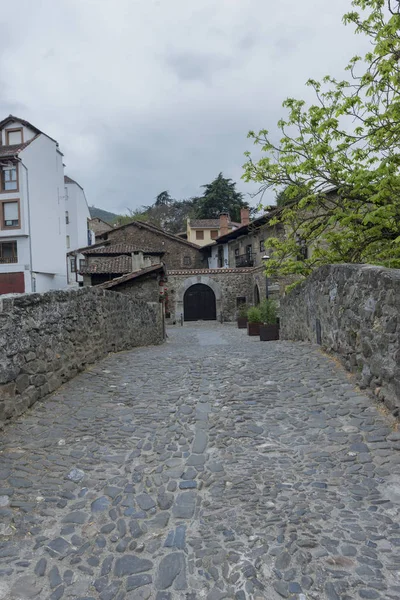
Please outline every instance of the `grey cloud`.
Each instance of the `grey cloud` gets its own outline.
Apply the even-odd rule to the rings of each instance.
[[[161,190],[168,189],[173,197],[182,198],[200,193],[200,186],[210,181],[221,171],[238,182],[239,189],[246,194],[254,193],[258,187],[241,181],[244,150],[255,149],[246,137],[248,130],[266,128],[276,137],[276,122],[283,115],[281,103],[288,96],[310,98],[310,90],[303,85],[309,77],[319,78],[327,73],[340,77],[348,58],[363,51],[362,40],[341,24],[341,17],[349,7],[349,0],[319,3],[318,20],[315,15],[316,0],[268,2],[264,0],[203,0],[199,3],[176,0],[166,2],[147,0],[69,0],[65,2],[20,0],[19,11],[25,18],[16,21],[15,8],[9,2],[2,5],[0,52],[0,118],[10,113],[22,116],[59,141],[67,166],[67,172],[84,186],[89,203],[111,210],[122,210],[150,204]]]
[[[205,54],[186,52],[188,53],[174,53],[168,54],[165,58],[166,64],[174,71],[178,78],[184,81],[201,81],[205,83],[210,82],[211,78],[219,71],[229,68],[233,63],[233,58],[219,56],[216,54]]]

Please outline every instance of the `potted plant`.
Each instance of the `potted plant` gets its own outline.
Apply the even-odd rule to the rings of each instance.
[[[246,304],[244,303],[240,305],[239,305],[238,309],[237,324],[238,328],[245,329],[247,328],[247,321],[248,323],[247,314],[248,308]]]
[[[261,319],[262,323],[260,326],[260,341],[270,341],[279,339],[278,307],[276,301],[272,299],[267,299],[263,301],[260,307]]]
[[[248,321],[247,325],[247,329],[248,335],[253,336],[259,336],[259,330],[261,322],[261,313],[259,307],[249,307],[247,314]]]

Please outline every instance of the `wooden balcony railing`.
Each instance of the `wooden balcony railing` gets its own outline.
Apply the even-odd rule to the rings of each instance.
[[[18,258],[16,257],[0,257],[0,264],[9,264],[16,263],[18,262]]]

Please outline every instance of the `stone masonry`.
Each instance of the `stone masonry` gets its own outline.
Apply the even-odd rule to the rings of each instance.
[[[198,246],[176,236],[165,232],[158,228],[146,223],[137,222],[133,222],[126,225],[116,228],[111,231],[107,232],[98,238],[98,241],[105,240],[109,240],[111,244],[120,243],[124,243],[133,244],[138,247],[160,249],[166,251],[163,259],[168,269],[187,269],[200,268],[207,265],[206,259],[202,255]]]
[[[171,316],[170,321],[178,321],[183,313],[185,291],[191,286],[197,283],[201,283],[207,285],[213,289],[216,298],[217,320],[233,321],[237,318],[238,303],[244,299],[245,303],[250,305],[255,303],[257,289],[261,301],[266,297],[266,280],[263,266],[255,269],[250,268],[236,269],[217,269],[182,271],[168,271],[168,302]],[[272,279],[269,283],[269,290],[271,295],[279,295],[279,287]]]
[[[1,350],[0,373],[0,425],[7,419],[19,415],[38,400],[56,389],[63,383],[110,352],[124,350],[137,346],[162,343],[164,334],[162,307],[158,302],[150,303],[122,294],[89,288],[67,291],[54,291],[43,294],[33,294],[17,296],[3,296],[0,302],[0,342]]]
[[[285,339],[303,340],[320,343],[328,351],[337,354],[347,368],[356,373],[360,382],[363,387],[370,387],[380,400],[385,402],[397,417],[400,407],[400,342],[399,331],[400,303],[400,271],[365,265],[329,265],[320,268],[305,281],[293,290],[281,303],[281,337]]]

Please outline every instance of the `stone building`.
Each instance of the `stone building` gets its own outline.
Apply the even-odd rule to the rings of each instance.
[[[186,321],[205,320],[232,321],[236,319],[238,309],[241,304],[257,304],[266,297],[266,280],[263,266],[255,268],[219,269],[202,269],[186,271],[178,270],[167,272],[166,309],[166,317],[169,323],[176,323],[182,319]],[[276,293],[277,287],[275,281],[269,281],[269,287],[270,293]]]
[[[151,248],[163,250],[164,254],[164,262],[169,270],[178,269],[184,269],[203,268],[207,267],[207,260],[200,251],[200,247],[173,234],[168,233],[157,227],[151,224],[140,221],[134,221],[130,223],[113,229],[102,234],[97,237],[98,241],[108,241],[111,245],[119,243],[131,244],[138,248]]]
[[[98,288],[117,292],[129,295],[138,300],[155,303],[159,303],[161,308],[164,291],[164,285],[166,274],[165,266],[162,264],[155,264],[137,271],[128,273],[112,280],[99,285]]]
[[[231,221],[228,214],[221,214],[218,219],[187,219],[187,227],[186,238],[187,240],[200,246],[204,246],[221,236],[239,227],[245,223],[236,223]],[[244,208],[241,212],[247,214],[247,223],[249,210]]]
[[[284,231],[282,225],[269,225],[274,214],[273,210],[252,221],[217,238],[214,243],[204,247],[201,249],[208,261],[209,268],[245,268],[260,267],[264,265],[263,256],[271,254],[268,244],[268,239],[275,237],[283,237]]]
[[[85,248],[80,249],[74,253],[69,253],[75,256],[76,267],[83,278],[84,285],[97,285],[129,273],[136,272],[154,265],[160,265],[165,252],[161,249],[143,248],[139,248],[131,244],[123,243],[112,244],[108,241]]]
[[[96,237],[104,233],[113,229],[113,227],[108,223],[97,217],[95,217],[89,220],[89,229],[94,232],[94,233]]]

